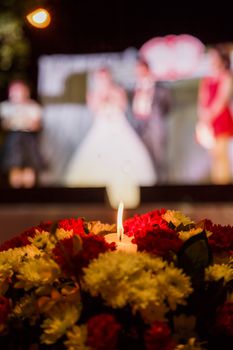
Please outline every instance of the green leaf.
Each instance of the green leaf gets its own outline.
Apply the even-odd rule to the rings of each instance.
[[[212,260],[212,256],[205,230],[202,232],[188,239],[183,245],[178,254],[178,264],[184,271],[184,272],[190,276],[194,285],[199,285],[204,279],[204,272],[205,268],[211,264]]]

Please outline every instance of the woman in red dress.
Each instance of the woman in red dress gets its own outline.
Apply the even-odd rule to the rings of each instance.
[[[203,79],[200,84],[198,110],[199,118],[199,124],[204,125],[203,132],[204,129],[210,132],[202,135],[204,136],[203,143],[209,148],[211,156],[211,178],[213,183],[218,184],[226,184],[231,182],[231,175],[229,151],[229,145],[230,139],[233,135],[233,117],[230,107],[232,87],[232,78],[230,68],[230,56],[226,49],[222,46],[219,45],[210,50],[211,74],[210,76]],[[207,136],[212,135],[212,138]]]

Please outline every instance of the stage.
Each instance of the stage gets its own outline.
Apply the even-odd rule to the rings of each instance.
[[[38,189],[24,190],[1,189],[0,210],[0,240],[1,242],[17,234],[27,228],[36,225],[42,221],[50,220],[55,221],[59,219],[70,217],[83,217],[89,220],[98,220],[111,223],[116,221],[116,210],[111,208],[107,200],[106,194],[104,188],[89,189],[85,188],[81,189],[49,188],[36,188]],[[125,219],[134,215],[148,212],[154,209],[165,208],[180,210],[196,221],[207,218],[218,224],[228,225],[233,225],[233,199],[232,201],[233,185],[227,186],[159,186],[141,189],[141,203],[139,207],[134,209],[126,209],[124,213]]]

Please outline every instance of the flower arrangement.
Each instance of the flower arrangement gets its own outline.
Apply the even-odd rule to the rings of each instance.
[[[101,222],[89,222],[81,218],[61,220],[55,223],[45,222],[0,245],[0,349],[31,350],[45,349],[68,350],[122,350],[127,349],[144,350],[202,350],[233,349],[233,227],[216,225],[207,219],[196,223],[178,211],[162,209],[128,219],[124,223],[124,233],[132,238],[132,242],[137,245],[137,253],[131,253],[117,250],[115,243],[108,243],[105,239],[105,235],[116,230],[115,225],[102,224]]]

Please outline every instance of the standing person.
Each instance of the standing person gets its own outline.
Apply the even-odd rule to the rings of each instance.
[[[106,68],[102,68],[95,72],[93,78],[93,86],[88,96],[88,104],[93,113],[94,120],[90,130],[80,147],[72,158],[66,174],[66,183],[68,186],[101,187],[106,187],[110,202],[113,207],[117,207],[120,201],[123,200],[126,207],[133,207],[139,204],[139,186],[150,186],[155,184],[156,180],[156,175],[150,158],[146,148],[136,133],[130,125],[126,118],[127,99],[125,91],[113,81],[110,71]]]
[[[142,60],[138,60],[135,67],[136,81],[135,92],[134,90],[132,105],[132,110],[134,119],[135,129],[148,149],[154,164],[158,178],[158,182],[162,183],[166,182],[168,174],[167,163],[167,119],[166,117],[170,108],[170,95],[168,90],[161,86],[160,82],[156,82],[148,64]]]
[[[3,146],[2,171],[7,174],[9,185],[14,188],[18,188],[22,187],[29,188],[33,187],[36,183],[38,171],[42,168],[42,161],[39,150],[37,137],[41,127],[41,108],[39,104],[33,100],[30,99],[30,93],[28,85],[24,81],[18,80],[10,82],[8,93],[8,100],[1,103],[0,108],[1,125],[6,134],[5,142]]]
[[[231,175],[229,151],[229,144],[230,140],[233,135],[233,117],[231,111],[230,104],[232,88],[232,78],[230,70],[230,57],[226,48],[222,45],[218,45],[209,51],[211,70],[211,74],[203,79],[200,84],[198,106],[198,113],[199,121],[197,125],[197,140],[203,145],[209,148],[211,159],[211,179],[214,184],[226,184],[231,182]]]

